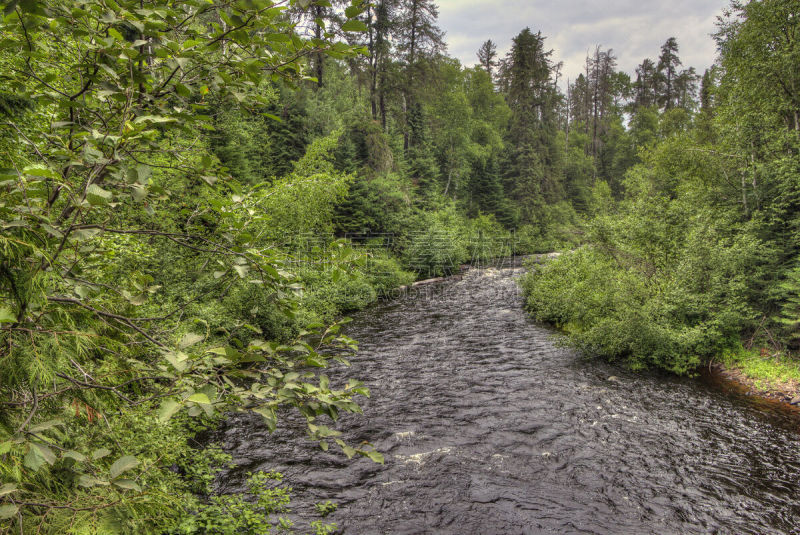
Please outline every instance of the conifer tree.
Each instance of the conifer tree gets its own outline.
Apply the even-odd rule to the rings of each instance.
[[[509,135],[510,145],[509,164],[506,173],[508,191],[521,205],[523,218],[533,222],[536,209],[544,203],[556,202],[563,198],[562,155],[556,146],[557,122],[557,109],[560,97],[553,79],[554,66],[551,59],[552,52],[544,49],[544,38],[540,33],[534,34],[526,27],[513,41],[513,46],[507,57],[507,69],[508,87],[507,100],[512,113]]]
[[[409,148],[415,141],[409,124],[410,114],[419,114],[417,98],[418,88],[423,77],[426,60],[445,50],[444,35],[437,25],[438,13],[438,8],[433,0],[401,0],[399,15],[396,25],[395,37],[397,41],[397,48],[403,67],[404,82],[403,95],[403,107],[405,124],[404,133],[404,149],[407,153]]]
[[[670,109],[676,104],[676,81],[679,75],[678,68],[682,63],[677,54],[679,49],[676,38],[670,37],[662,46],[657,69],[659,86],[659,104],[666,110]]]
[[[494,70],[497,65],[496,56],[497,58],[497,51],[496,44],[491,40],[486,40],[481,46],[477,53],[480,64],[492,80],[494,76]]]
[[[636,80],[634,84],[635,99],[634,100],[634,108],[645,107],[649,107],[655,105],[657,100],[657,71],[656,66],[651,59],[647,58],[636,68]]]
[[[369,54],[368,59],[368,69],[370,97],[370,104],[373,120],[379,120],[385,132],[387,124],[387,107],[386,103],[388,79],[388,68],[391,61],[391,45],[390,36],[394,22],[393,18],[396,14],[397,0],[378,0],[377,2],[368,4],[366,12],[367,30],[366,35]]]
[[[701,78],[696,72],[694,66],[680,72],[677,77],[674,84],[676,96],[676,103],[681,107],[689,111],[693,110],[696,106],[697,93],[698,89],[697,85]]]
[[[713,78],[711,69],[706,69],[701,81],[700,98],[700,112],[697,118],[697,134],[699,143],[711,143],[715,141],[715,137],[713,129],[713,119],[714,115],[713,104]]]

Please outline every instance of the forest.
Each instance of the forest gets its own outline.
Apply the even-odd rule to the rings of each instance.
[[[324,450],[385,462],[371,444],[348,444],[334,428],[339,413],[358,413],[369,388],[357,380],[338,385],[325,375],[328,367],[346,366],[358,343],[345,334],[346,315],[391,294],[395,288],[501,257],[560,251],[562,256],[528,273],[520,283],[532,318],[555,326],[586,353],[638,370],[658,369],[689,376],[713,360],[782,379],[800,379],[795,357],[800,340],[800,8],[794,0],[733,1],[717,24],[715,66],[701,73],[680,60],[680,43],[671,36],[630,74],[619,69],[614,49],[594,46],[581,73],[566,73],[540,31],[523,27],[504,56],[490,39],[476,51],[477,66],[467,67],[448,55],[434,0],[184,0],[13,0],[4,5],[0,33],[0,533],[258,534],[291,527],[280,516],[291,500],[277,473],[254,473],[249,496],[215,494],[213,478],[231,457],[196,438],[233,411],[255,412],[274,430],[289,409],[306,418],[308,439]],[[316,533],[334,533],[320,504]]]

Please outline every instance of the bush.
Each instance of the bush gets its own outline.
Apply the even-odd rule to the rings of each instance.
[[[552,261],[526,276],[522,282],[528,309],[537,320],[553,323],[564,330],[575,345],[591,353],[613,360],[619,360],[635,369],[658,367],[680,374],[692,372],[703,361],[736,344],[740,332],[749,325],[754,316],[748,297],[760,277],[760,267],[764,251],[760,242],[746,233],[725,234],[707,215],[701,214],[687,224],[680,239],[660,244],[650,232],[629,241],[623,236],[607,235],[615,230],[599,224],[596,232],[606,237],[594,236],[594,246],[586,246]],[[641,212],[620,223],[622,229],[645,228],[646,222],[635,220],[642,216]],[[679,236],[678,230],[672,227],[668,235]]]
[[[460,265],[469,259],[469,255],[467,247],[467,238],[468,230],[464,220],[451,205],[436,211],[423,213],[419,216],[409,240],[409,244],[404,253],[404,264],[423,277],[438,277],[454,274]]]

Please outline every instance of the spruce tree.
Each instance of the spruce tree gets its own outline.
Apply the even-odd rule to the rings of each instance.
[[[676,90],[675,86],[678,75],[678,68],[682,63],[677,54],[679,49],[677,41],[674,37],[670,37],[662,46],[657,69],[659,85],[659,104],[666,110],[670,109],[676,104]]]
[[[544,38],[540,33],[534,34],[526,27],[513,41],[512,48],[507,58],[507,68],[508,88],[507,99],[512,115],[508,134],[510,150],[506,172],[506,186],[512,197],[520,203],[524,219],[531,221],[536,219],[537,208],[543,204],[556,202],[563,199],[563,156],[557,148],[557,109],[560,97],[553,79],[554,66],[551,60],[552,52],[544,49]]]
[[[713,128],[713,120],[714,116],[713,103],[713,86],[714,84],[711,70],[707,68],[701,80],[700,99],[700,112],[696,120],[698,142],[703,143],[713,143],[715,139]]]
[[[634,109],[641,107],[649,107],[655,105],[657,100],[657,69],[655,64],[651,59],[647,58],[636,68],[636,80],[634,83],[634,90],[635,94],[634,101]]]
[[[497,58],[497,51],[496,44],[491,40],[486,40],[481,46],[477,53],[480,64],[492,80],[494,76],[494,69],[497,65],[496,56]]]
[[[404,86],[403,90],[404,132],[404,149],[407,153],[410,146],[415,143],[410,123],[411,114],[419,113],[417,98],[418,88],[422,82],[426,64],[426,60],[445,50],[444,34],[437,25],[438,9],[433,0],[401,0],[399,14],[394,34],[397,44],[397,50],[403,65]]]

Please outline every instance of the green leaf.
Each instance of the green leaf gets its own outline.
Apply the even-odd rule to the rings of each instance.
[[[4,306],[0,306],[0,324],[5,323],[16,323],[16,317],[10,307]]]
[[[345,32],[363,32],[367,31],[367,27],[365,23],[361,21],[357,20],[349,20],[342,25],[341,30]]]
[[[56,426],[63,426],[64,422],[59,419],[50,420],[45,422],[34,425],[29,428],[29,432],[34,433],[38,433],[49,429]]]
[[[182,349],[192,346],[204,340],[205,336],[193,333],[188,333],[183,337],[179,343],[179,347]]]
[[[17,490],[17,485],[14,483],[8,483],[1,486],[0,487],[0,496],[2,496],[13,493]]]
[[[341,448],[345,455],[350,459],[355,455],[356,451],[355,449],[349,446],[345,445],[340,445]]]
[[[143,185],[147,184],[149,179],[152,175],[152,167],[145,164],[140,164],[136,166],[136,180],[139,184]]]
[[[376,451],[372,450],[372,451],[365,452],[365,455],[370,458],[373,462],[380,464],[384,464],[384,456],[380,453]]]
[[[71,458],[79,462],[83,462],[87,460],[87,457],[81,453],[73,450],[68,451],[63,453],[63,458]]]
[[[59,230],[55,228],[50,225],[44,223],[40,225],[48,234],[54,237],[59,239],[63,238],[63,233]]]
[[[110,191],[105,190],[96,184],[91,184],[87,190],[87,199],[90,204],[94,206],[103,205],[108,204],[111,200],[113,196]]]
[[[38,165],[31,165],[33,166],[28,166],[23,169],[23,174],[31,176],[35,176],[54,179],[58,179],[59,175],[55,172],[48,168]]]
[[[133,186],[131,192],[132,197],[134,201],[139,202],[143,200],[147,197],[147,190],[140,186]]]
[[[75,294],[79,296],[80,298],[84,299],[90,296],[91,290],[88,286],[81,285],[77,285],[74,289]]]
[[[124,472],[134,468],[139,465],[139,461],[134,457],[130,455],[127,455],[122,457],[113,463],[109,469],[109,473],[112,479],[117,477]]]
[[[111,451],[106,448],[99,448],[93,452],[91,456],[93,460],[98,460],[105,457],[111,453]]]
[[[164,356],[168,362],[172,365],[175,370],[179,372],[182,372],[186,370],[188,366],[188,357],[184,353],[171,351],[169,352],[164,352]]]
[[[190,97],[191,95],[191,90],[186,86],[178,82],[175,86],[176,91],[178,95],[185,97]]]
[[[106,485],[110,484],[107,481],[101,480],[93,476],[86,474],[82,474],[78,479],[78,485],[85,487],[91,487],[97,485]]]
[[[82,241],[90,239],[102,233],[102,230],[98,229],[80,229],[72,232],[71,237],[77,241]]]
[[[0,455],[3,455],[7,453],[11,450],[13,444],[11,441],[8,441],[0,443]]]
[[[173,400],[165,400],[162,404],[159,410],[158,418],[161,423],[166,423],[179,409],[181,405],[177,401]]]
[[[35,448],[30,444],[23,460],[23,463],[25,467],[30,469],[36,473],[46,462],[44,458],[40,455],[39,450]]]
[[[42,458],[46,462],[50,465],[54,464],[56,460],[56,456],[50,447],[44,444],[40,443],[31,443],[31,446],[36,449],[38,453]]]
[[[10,505],[9,504],[0,506],[0,519],[7,519],[13,517],[18,513],[19,509],[18,505]]]
[[[253,408],[253,411],[261,415],[264,419],[268,429],[270,432],[274,432],[276,428],[277,422],[277,418],[274,409],[270,407],[265,406],[261,407]]]
[[[148,296],[146,293],[142,293],[132,297],[128,298],[129,303],[135,306],[140,306],[144,304],[147,300]]]
[[[249,270],[249,266],[242,266],[236,265],[238,266],[233,266],[233,268],[241,278],[245,278]]]
[[[133,490],[141,493],[141,488],[138,483],[133,480],[129,479],[118,479],[111,482],[114,484],[114,485],[127,490]]]
[[[196,403],[205,404],[210,404],[211,402],[206,394],[202,393],[196,393],[192,395],[186,400]]]

